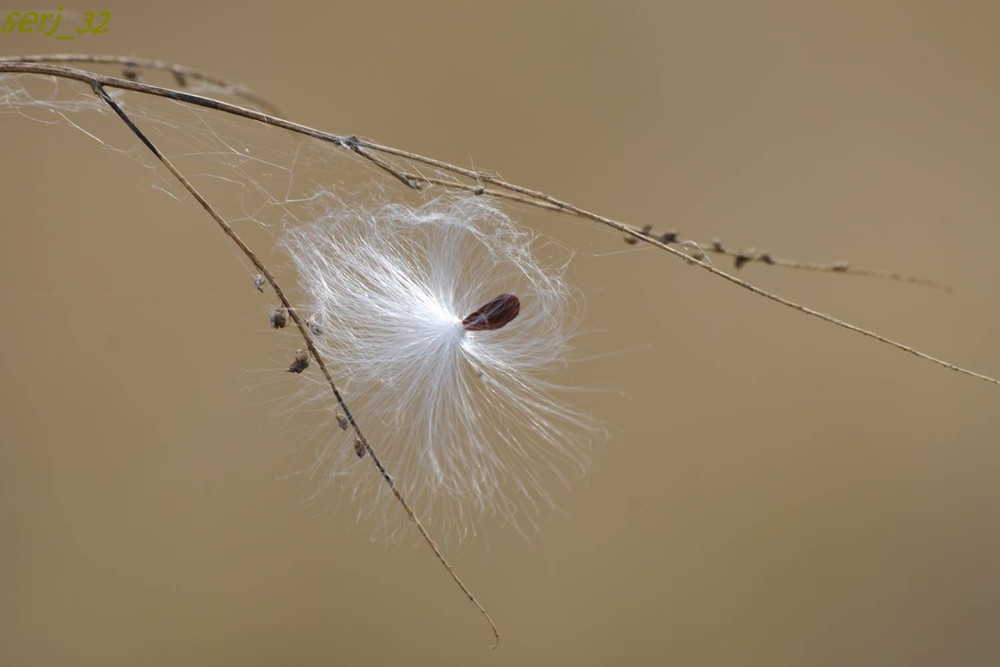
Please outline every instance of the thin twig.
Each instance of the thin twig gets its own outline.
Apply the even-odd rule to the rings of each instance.
[[[890,270],[860,267],[855,267],[843,262],[829,264],[799,261],[776,257],[770,253],[764,253],[753,250],[735,250],[724,247],[718,239],[708,243],[687,240],[683,243],[692,244],[709,253],[732,257],[738,269],[750,262],[759,262],[769,265],[801,270],[848,274],[890,280],[938,289],[948,292],[952,291],[950,286],[924,278]],[[567,212],[566,208],[509,192],[487,189],[481,183],[473,184],[403,172],[401,177],[411,182],[422,182],[447,188],[466,191],[478,195],[486,195],[533,206],[557,212]],[[652,236],[669,245],[681,242],[676,230],[660,234],[651,234],[653,226],[649,225],[641,228],[631,227],[634,232]],[[626,235],[626,241],[633,244],[639,242],[635,235]]]
[[[503,199],[559,212],[567,212],[587,218],[575,210],[539,199],[540,193],[521,196],[516,192],[529,193],[534,192],[506,182],[492,174],[472,170],[386,146],[351,135],[335,135],[256,111],[198,95],[147,84],[143,82],[106,76],[74,69],[43,65],[39,68],[8,67],[4,63],[40,63],[44,61],[137,63],[168,70],[178,67],[167,62],[112,56],[47,55],[35,56],[0,57],[0,71],[48,74],[88,82],[95,79],[104,85],[163,97],[243,117],[332,143],[355,153],[389,174],[411,189],[420,189],[420,184],[425,183]],[[900,281],[950,291],[948,286],[926,279],[888,270],[852,267],[843,263],[823,264],[778,258],[766,253],[750,255],[751,251],[735,251],[719,247],[714,243],[695,243],[708,251],[733,257],[741,266],[748,261],[758,261],[766,264],[788,268],[849,274]],[[475,181],[476,185],[401,171],[367,151],[365,147],[438,168]],[[636,234],[627,234],[627,238],[643,240],[640,234],[653,228],[631,228]],[[220,79],[202,73],[204,79],[222,86],[230,85]],[[509,192],[484,187],[482,182],[488,182]]]
[[[344,145],[357,154],[368,160],[410,188],[416,190],[420,190],[419,180],[411,178],[386,162],[362,149],[360,139],[355,136],[349,136],[344,141]]]
[[[570,213],[615,229],[631,238],[650,244],[762,297],[888,345],[954,371],[995,384],[1000,384],[998,380],[960,367],[879,335],[761,289],[680,251],[642,229],[636,229],[616,220],[595,214],[546,194],[505,181],[494,175],[468,169],[352,136],[339,136],[285,120],[269,114],[187,92],[40,62],[44,60],[127,63],[177,71],[173,65],[159,61],[145,61],[109,56],[70,56],[50,57],[29,56],[0,59],[0,72],[24,73],[56,76],[88,83],[195,198],[268,281],[294,321],[312,358],[316,361],[352,428],[396,498],[436,556],[462,591],[476,606],[489,623],[498,644],[499,634],[490,616],[457,575],[399,490],[362,432],[340,393],[304,322],[282,292],[273,275],[195,188],[150,141],[105,91],[105,86],[154,95],[242,117],[328,142],[353,152],[412,188],[423,182],[470,191],[476,194],[502,198],[546,209]],[[475,181],[475,185],[409,174],[372,155],[371,151],[425,165]],[[217,85],[228,85],[206,77],[200,77]],[[796,267],[819,270],[806,264]]]
[[[100,82],[94,81],[92,85],[93,90],[119,117],[139,139],[211,216],[225,234],[241,251],[272,287],[276,295],[295,324],[306,345],[310,355],[316,362],[325,378],[340,408],[353,429],[357,439],[362,445],[397,500],[437,558],[461,590],[478,609],[489,624],[495,639],[494,649],[499,645],[500,636],[493,619],[458,575],[423,525],[381,461],[349,409],[313,339],[306,322],[300,317],[268,268],[206,199],[141,130],[115,101],[109,96]]]
[[[370,149],[495,185],[523,196],[531,200],[537,200],[548,205],[613,228],[629,236],[648,243],[758,295],[837,326],[873,339],[946,368],[1000,386],[1000,380],[969,370],[919,351],[914,348],[885,337],[876,333],[807,307],[762,289],[668,245],[657,238],[611,218],[596,214],[541,192],[507,182],[495,176],[474,171],[403,150],[377,144],[369,141],[362,144]]]
[[[615,229],[622,233],[654,246],[758,295],[853,332],[857,333],[959,373],[998,385],[1000,380],[958,366],[921,352],[913,348],[758,288],[749,283],[686,254],[617,220],[596,214],[541,192],[505,181],[494,175],[469,169],[407,151],[350,136],[341,136],[319,130],[258,111],[195,94],[61,66],[20,62],[0,62],[0,71],[49,75],[149,94],[235,115],[325,141],[350,151],[371,162],[373,156],[367,151],[358,151],[364,148],[449,172],[477,182],[479,194],[494,194],[481,184],[488,183],[523,197],[523,202],[548,209],[558,209]],[[374,162],[381,168],[384,163]]]
[[[224,79],[197,69],[175,63],[159,60],[139,58],[130,56],[75,54],[36,54],[38,55],[0,56],[0,62],[113,64],[122,66],[126,72],[129,68],[148,70],[169,71],[182,89],[186,86],[188,80],[200,81],[220,89],[220,92],[244,99],[273,114],[281,113],[279,107],[266,98],[252,91],[242,84],[234,84]]]
[[[808,262],[779,258],[768,252],[760,252],[754,249],[737,250],[724,245],[720,239],[714,239],[709,242],[699,242],[686,239],[682,241],[677,231],[673,230],[658,234],[654,233],[651,224],[635,230],[642,234],[653,236],[662,242],[670,245],[679,244],[694,245],[704,252],[733,258],[737,270],[750,263],[756,262],[768,265],[801,270],[847,274],[902,282],[952,292],[951,286],[912,275],[888,270],[860,267],[854,267],[847,262],[824,263]],[[638,242],[633,236],[626,236],[624,240],[632,245]]]

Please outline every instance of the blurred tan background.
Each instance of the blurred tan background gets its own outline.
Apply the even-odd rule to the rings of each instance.
[[[294,386],[279,376],[288,352],[266,325],[266,307],[233,252],[195,204],[171,200],[132,174],[136,164],[67,129],[1,115],[0,172],[4,205],[0,259],[0,665],[270,665],[275,664],[540,665],[902,665],[991,664],[1000,661],[1000,484],[1000,388],[966,378],[774,305],[654,251],[628,248],[617,235],[556,215],[537,224],[578,251],[577,274],[589,297],[580,384],[615,384],[594,410],[612,431],[590,478],[555,495],[563,509],[530,544],[504,530],[449,551],[457,568],[499,622],[504,643],[491,653],[488,629],[421,543],[373,544],[347,503],[303,507],[307,488],[286,474],[294,452],[285,425],[269,408]],[[1000,54],[996,10],[987,3],[848,2],[829,9],[802,3],[480,3],[178,2],[66,6],[66,10],[110,9],[109,33],[67,44],[35,35],[0,34],[0,53],[80,52],[131,54],[177,61],[245,83],[278,102],[292,120],[481,168],[619,219],[795,258],[898,269],[952,284],[952,294],[887,282],[749,266],[740,274],[766,288],[987,374],[1000,375],[998,285],[1000,236]]]

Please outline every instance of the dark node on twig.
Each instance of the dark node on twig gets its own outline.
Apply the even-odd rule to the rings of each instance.
[[[354,446],[355,452],[358,458],[362,458],[365,456],[366,450],[363,442],[360,438],[356,438],[354,442]]]
[[[735,256],[734,266],[737,270],[741,269],[744,265],[751,261],[752,261],[753,257],[747,253],[741,252]]]
[[[771,265],[775,264],[773,257],[768,253],[762,253],[758,259],[766,264]]]
[[[265,277],[261,274],[257,274],[254,278],[254,283],[255,287],[259,292],[264,293],[264,286],[266,282]]]
[[[177,84],[181,88],[186,88],[188,84],[187,79],[185,75],[180,69],[175,68],[171,70]]]
[[[337,412],[336,417],[338,424],[341,429],[346,431],[350,426],[349,422],[347,418],[344,414]]]
[[[139,71],[134,65],[130,63],[126,63],[123,67],[122,76],[130,81],[139,81],[140,78]]]
[[[356,152],[360,152],[360,139],[356,135],[352,135],[342,139],[342,144],[346,147]]]
[[[287,326],[287,315],[284,306],[277,306],[272,311],[269,319],[271,327],[276,329],[280,329]]]
[[[700,261],[704,260],[706,256],[703,252],[699,251],[695,251],[690,254],[690,258],[695,260]]]
[[[661,243],[665,244],[669,244],[676,243],[678,239],[678,232],[675,230],[670,230],[661,234],[658,239]]]
[[[502,294],[492,299],[468,316],[462,320],[463,328],[467,331],[497,330],[503,327],[518,316],[520,308],[519,298],[511,294]]]
[[[303,372],[309,366],[310,362],[309,353],[305,350],[301,349],[296,352],[294,359],[287,369],[289,372],[298,374]]]
[[[717,239],[712,239],[711,244],[711,248],[714,252],[721,253],[725,253],[725,249],[722,240],[715,238]]]
[[[318,336],[323,335],[324,332],[322,328],[316,320],[315,313],[306,319],[306,324],[309,329],[311,333]]]
[[[850,263],[846,261],[838,261],[833,265],[832,270],[838,272],[846,272],[850,267]]]
[[[638,243],[640,241],[632,235],[627,235],[623,238],[627,244],[633,245]],[[652,225],[646,225],[637,231],[643,235],[648,235],[652,229]]]
[[[479,185],[473,190],[473,194],[479,196],[483,195],[485,192],[485,188],[483,185]]]

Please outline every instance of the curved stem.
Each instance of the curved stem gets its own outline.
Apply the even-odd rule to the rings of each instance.
[[[0,61],[0,72],[14,72],[49,75],[154,95],[239,116],[325,141],[351,151],[390,173],[408,186],[419,189],[419,182],[371,155],[370,150],[439,169],[476,181],[475,191],[482,195],[497,196],[497,192],[484,187],[484,182],[506,191],[507,199],[512,192],[520,201],[542,207],[568,212],[615,229],[627,236],[654,246],[758,295],[803,313],[872,339],[959,373],[998,385],[1000,380],[962,367],[921,352],[911,347],[771,293],[690,256],[643,232],[616,220],[590,212],[541,192],[505,181],[493,175],[465,168],[418,154],[350,136],[335,135],[258,111],[202,96],[129,80],[56,65]]]
[[[489,624],[495,640],[493,649],[499,645],[500,637],[496,624],[482,605],[461,579],[423,525],[387,470],[358,424],[338,388],[323,358],[320,354],[306,322],[301,318],[281,288],[271,271],[238,235],[235,231],[193,185],[156,146],[113,99],[109,96],[100,82],[94,81],[91,88],[102,99],[209,214],[228,238],[233,242],[268,282],[293,321],[305,343],[311,357],[316,361],[334,396],[355,434],[393,494],[436,557],[468,599],[474,604]]]
[[[394,177],[410,188],[419,189],[426,183],[468,191],[478,195],[502,198],[550,210],[569,213],[617,230],[629,238],[649,244],[753,293],[800,312],[877,341],[959,373],[998,385],[1000,380],[955,365],[878,334],[771,293],[672,247],[666,239],[651,234],[647,228],[638,229],[611,218],[596,214],[541,192],[508,182],[495,176],[356,137],[336,135],[283,119],[273,115],[195,94],[122,78],[108,76],[38,61],[84,62],[129,64],[177,72],[179,67],[168,63],[110,56],[64,56],[0,57],[0,72],[47,75],[88,83],[194,197],[269,282],[295,323],[312,357],[321,369],[339,405],[363,446],[394,495],[436,556],[462,591],[476,606],[489,623],[498,644],[499,634],[490,616],[457,575],[399,490],[358,425],[340,393],[308,330],[268,269],[192,185],[150,141],[105,91],[104,86],[158,96],[241,117],[327,142],[356,154]],[[374,153],[428,166],[470,180],[473,184],[411,174],[400,170]],[[918,282],[922,280],[899,274],[859,269],[849,271],[838,265],[816,265],[761,259],[766,263],[816,270],[831,270]],[[225,88],[230,85],[202,74],[203,80]],[[184,68],[184,72],[194,76],[195,71]],[[240,89],[229,88],[231,93],[240,94]],[[723,249],[720,254],[732,254]]]
[[[240,84],[234,84],[224,79],[197,69],[166,61],[129,56],[76,54],[35,54],[37,55],[0,56],[0,62],[112,64],[135,69],[166,71],[172,74],[181,88],[186,87],[188,80],[200,81],[220,89],[220,92],[242,98],[274,114],[280,113],[279,107],[264,97],[257,94]]]

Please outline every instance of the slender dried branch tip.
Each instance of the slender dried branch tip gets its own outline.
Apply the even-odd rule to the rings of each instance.
[[[272,318],[278,313],[291,318],[304,342],[309,354],[316,362],[328,385],[339,408],[353,429],[357,439],[397,501],[439,562],[446,570],[453,581],[476,608],[489,625],[494,637],[493,649],[499,645],[500,635],[495,622],[480,602],[458,575],[414,511],[362,431],[342,396],[305,322],[295,310],[271,271],[240,237],[224,218],[162,152],[156,145],[138,126],[119,104],[107,94],[100,79],[90,78],[89,82],[94,92],[122,121],[193,197],[268,282],[282,304],[272,312]],[[282,328],[288,322],[282,322]]]

